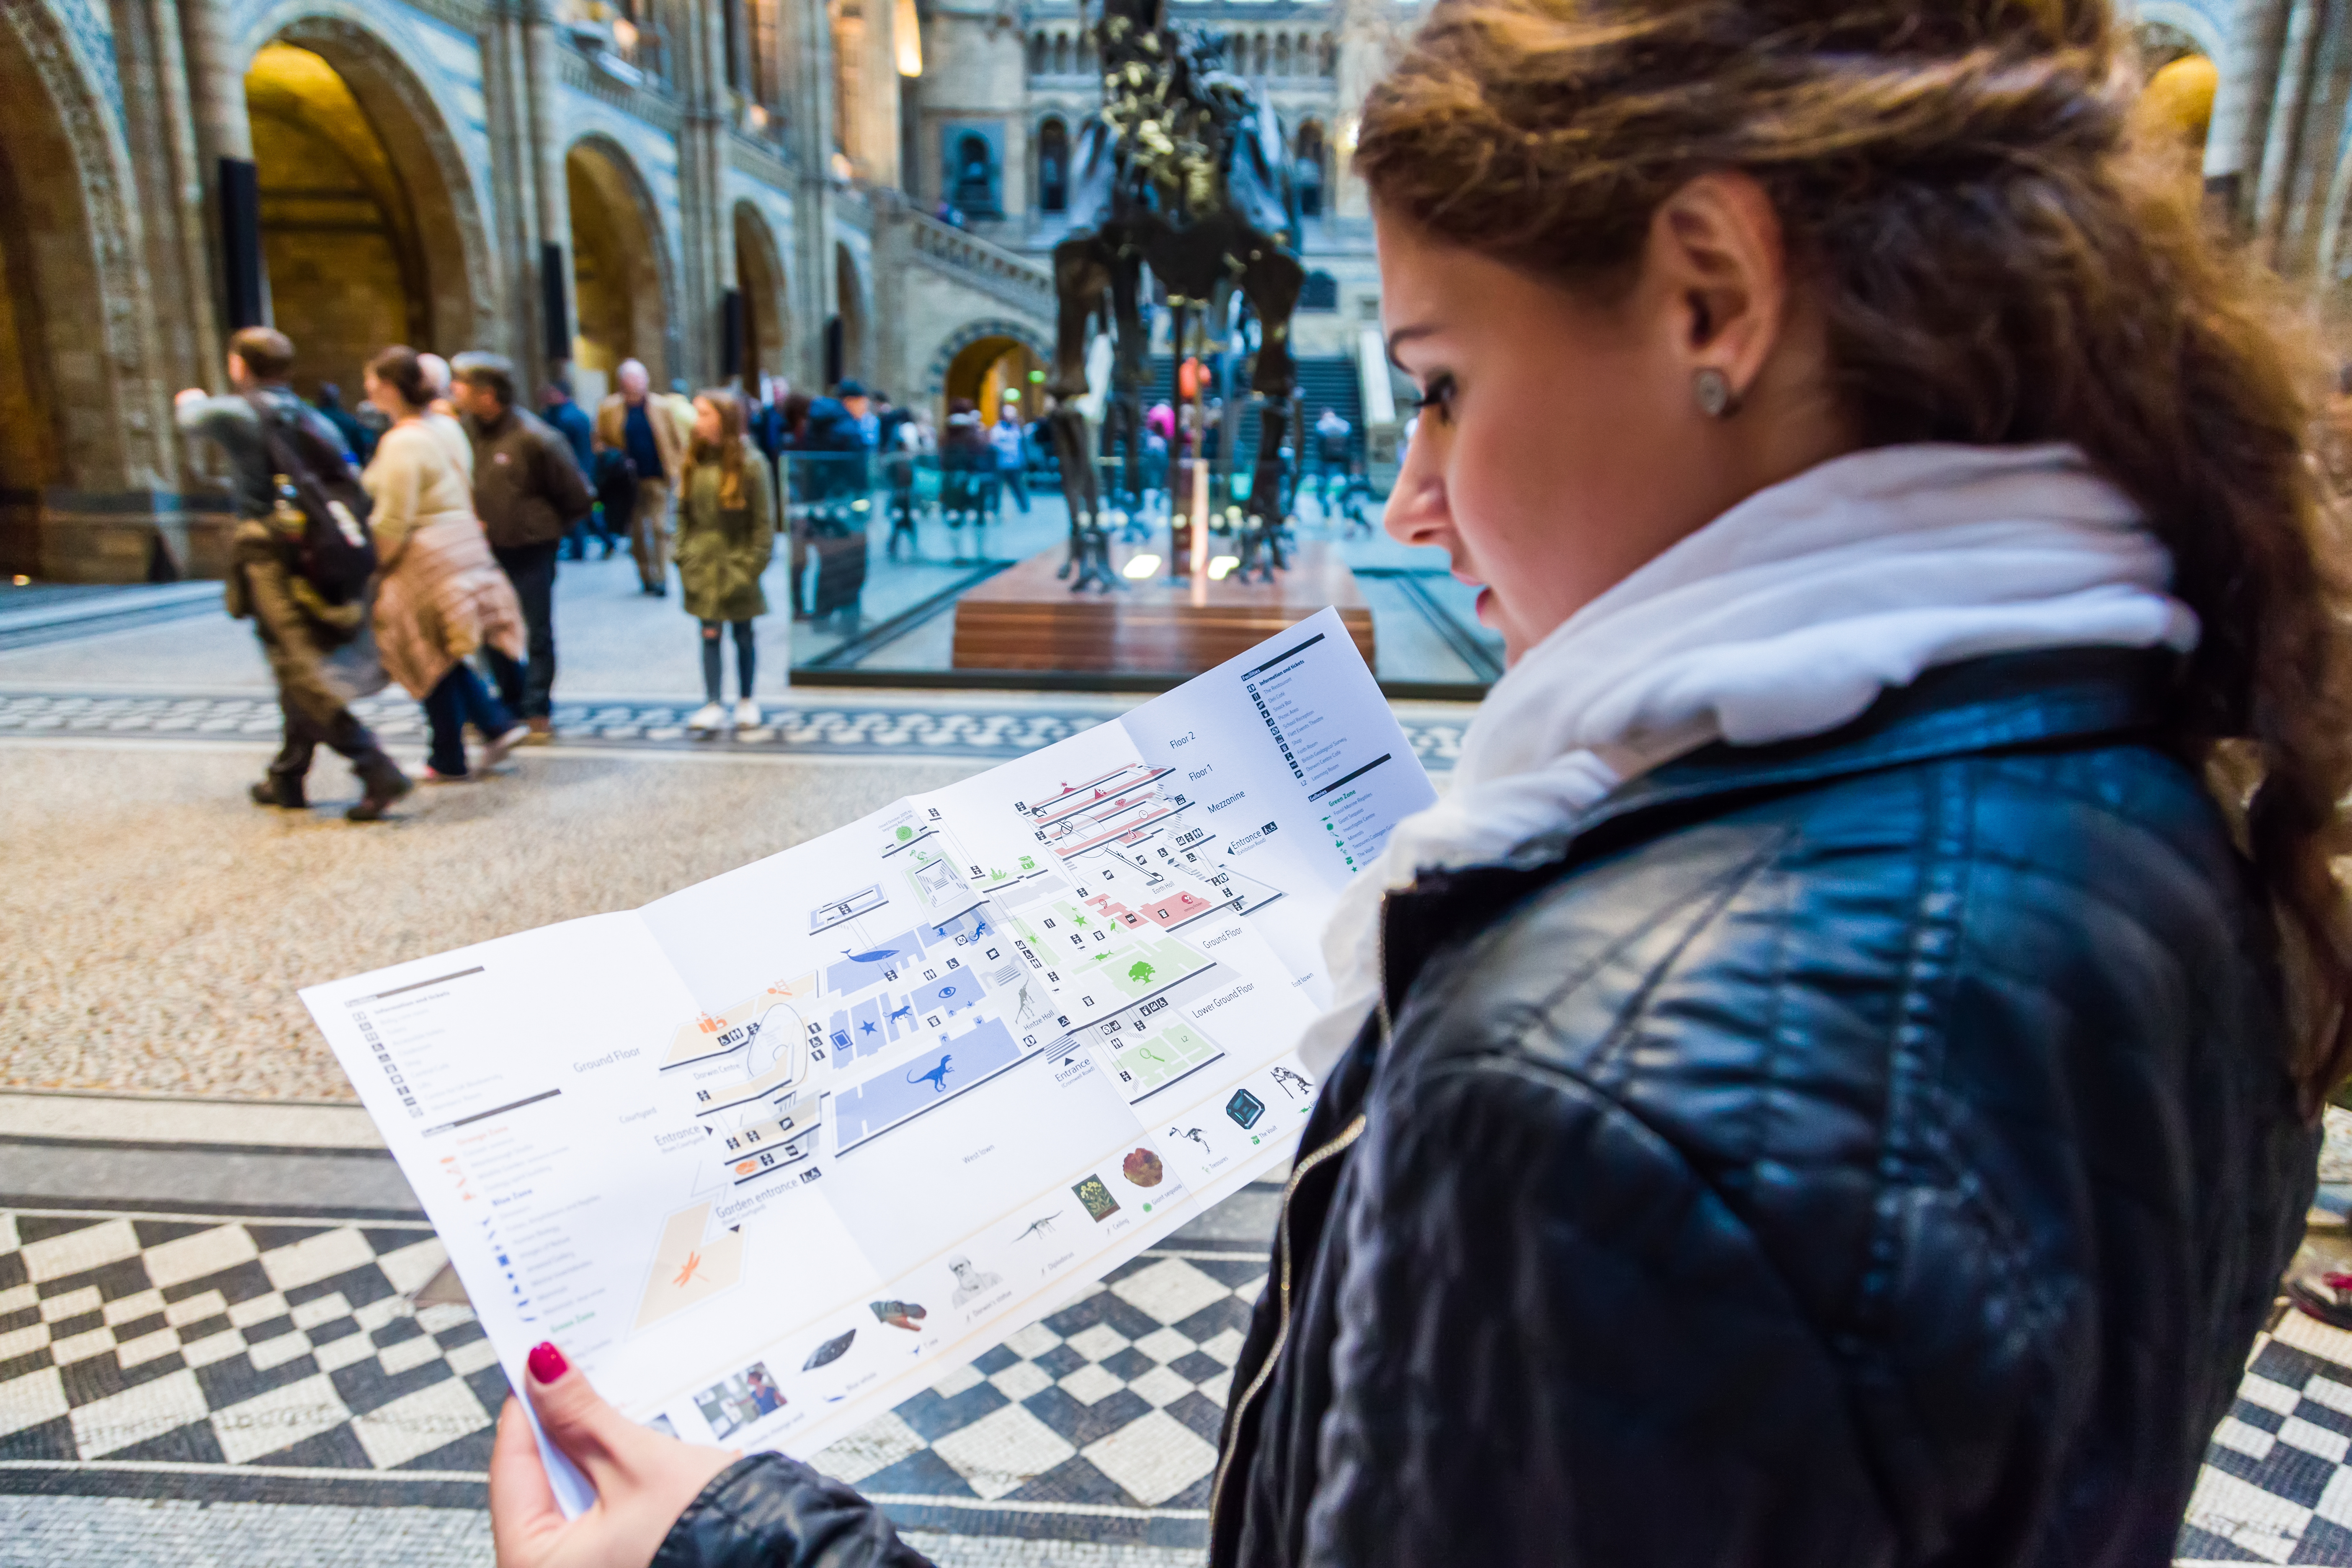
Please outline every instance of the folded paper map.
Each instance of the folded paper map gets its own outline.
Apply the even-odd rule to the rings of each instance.
[[[1335,613],[1327,610],[1238,659],[1068,740],[635,910],[576,920],[303,992],[436,1227],[513,1383],[531,1345],[551,1339],[630,1416],[693,1440],[810,1455],[989,1349],[1288,1155],[1317,1089],[1292,1049],[1328,995],[1318,938],[1336,893],[1434,792]],[[590,1500],[584,1482],[550,1455],[560,1498],[575,1511]]]

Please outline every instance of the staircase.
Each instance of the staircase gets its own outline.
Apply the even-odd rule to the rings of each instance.
[[[1299,356],[1297,360],[1297,387],[1300,428],[1288,432],[1291,449],[1303,461],[1307,451],[1300,430],[1311,430],[1324,407],[1331,407],[1350,423],[1350,446],[1359,462],[1365,453],[1359,376],[1355,361],[1348,355]],[[1164,353],[1151,356],[1145,406],[1172,402],[1174,394],[1174,359]],[[1240,472],[1254,466],[1258,449],[1261,421],[1248,409],[1240,421],[1234,469]],[[1237,395],[1245,396],[1250,385],[1246,362],[1237,364],[1234,380]]]
[[[1055,318],[1056,307],[1051,270],[1026,257],[900,204],[887,216],[889,225],[901,226],[912,262],[992,297],[1016,310],[1050,324]]]

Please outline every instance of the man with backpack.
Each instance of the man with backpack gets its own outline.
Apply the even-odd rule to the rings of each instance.
[[[290,340],[272,329],[255,327],[237,331],[228,343],[226,369],[232,394],[216,397],[192,387],[175,398],[176,423],[189,437],[214,440],[229,458],[237,516],[225,602],[233,618],[251,618],[278,686],[284,729],[282,748],[249,795],[257,805],[307,810],[305,780],[317,747],[324,743],[350,762],[365,788],[362,798],[344,814],[352,821],[377,821],[414,786],[349,708],[350,692],[331,664],[336,652],[364,637],[374,554],[366,526],[367,503],[341,435],[287,384],[295,354]]]

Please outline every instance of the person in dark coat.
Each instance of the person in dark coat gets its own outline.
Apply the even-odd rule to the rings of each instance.
[[[2352,1070],[2352,914],[2334,868],[2352,841],[2352,650],[2299,361],[2177,193],[2177,163],[2134,144],[2127,32],[2103,0],[1841,0],[1838,5],[1447,0],[1364,101],[1354,157],[1373,212],[1386,345],[1423,402],[1384,520],[1400,545],[1445,552],[1509,665],[1466,730],[1448,793],[1392,827],[1371,866],[1339,889],[1313,977],[1322,1011],[1282,1066],[1316,1082],[1212,1469],[1200,1482],[1210,1568],[2156,1568],[2171,1561],[2207,1442],[2234,1397],[2314,1194],[2318,1112]],[[492,1457],[491,1513],[507,1568],[565,1562],[855,1568],[922,1562],[873,1502],[791,1458],[691,1446],[633,1426],[551,1342],[530,1355],[525,1385],[553,1443],[588,1467],[599,1507],[566,1524],[515,1410]],[[1340,747],[1301,787],[1361,766]]]
[[[452,395],[464,417],[472,446],[474,501],[499,564],[515,585],[529,631],[529,663],[518,664],[493,647],[485,650],[505,706],[525,721],[532,744],[552,741],[551,696],[556,667],[553,597],[558,556],[567,532],[593,508],[594,499],[567,437],[515,405],[514,367],[500,356],[468,353],[455,361]]]
[[[807,477],[807,497],[812,501],[846,503],[864,495],[868,488],[868,446],[860,426],[859,416],[841,398],[821,397],[811,401],[793,447]]]
[[[963,528],[970,524],[976,542],[982,528],[995,511],[998,479],[995,457],[974,400],[959,397],[950,400],[948,426],[941,438],[940,458],[942,518],[950,529],[953,552],[960,560],[965,553]]]
[[[558,376],[541,388],[541,418],[566,439],[581,474],[593,479],[595,469],[593,420],[572,397],[568,381]],[[601,501],[568,527],[562,555],[569,559],[584,562],[590,537],[599,537],[604,544],[603,558],[609,558],[614,550],[617,536],[604,524]]]
[[[339,386],[331,383],[321,383],[314,400],[315,408],[340,434],[347,448],[362,467],[372,458],[378,433],[373,430],[345,406]]]

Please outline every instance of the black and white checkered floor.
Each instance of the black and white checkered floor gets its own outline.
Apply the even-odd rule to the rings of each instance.
[[[479,1507],[493,1423],[507,1384],[468,1309],[409,1303],[446,1257],[425,1225],[21,1209],[0,1213],[0,1491],[299,1503]],[[1265,1279],[1260,1246],[1166,1245],[1126,1265],[1064,1308],[824,1453],[818,1466],[877,1496],[904,1528],[1187,1548],[1202,1545],[1218,1424],[1249,1306]]]
[[[492,1424],[507,1387],[480,1330],[466,1307],[410,1305],[446,1255],[421,1222],[352,1223],[25,1208],[0,1213],[0,1493],[470,1510],[481,1506]],[[1121,1268],[1066,1307],[817,1457],[817,1465],[879,1500],[905,1530],[1197,1552],[1203,1542],[1216,1430],[1249,1305],[1265,1282],[1256,1244],[1171,1242]],[[2290,1311],[2258,1342],[2234,1410],[2216,1434],[2179,1541],[2180,1563],[2352,1563],[2352,1336]]]
[[[2290,1310],[2259,1340],[2232,1411],[2213,1436],[2178,1550],[2181,1561],[2315,1564],[2352,1564],[2352,1467],[2345,1463],[2352,1446],[2352,1335]]]

